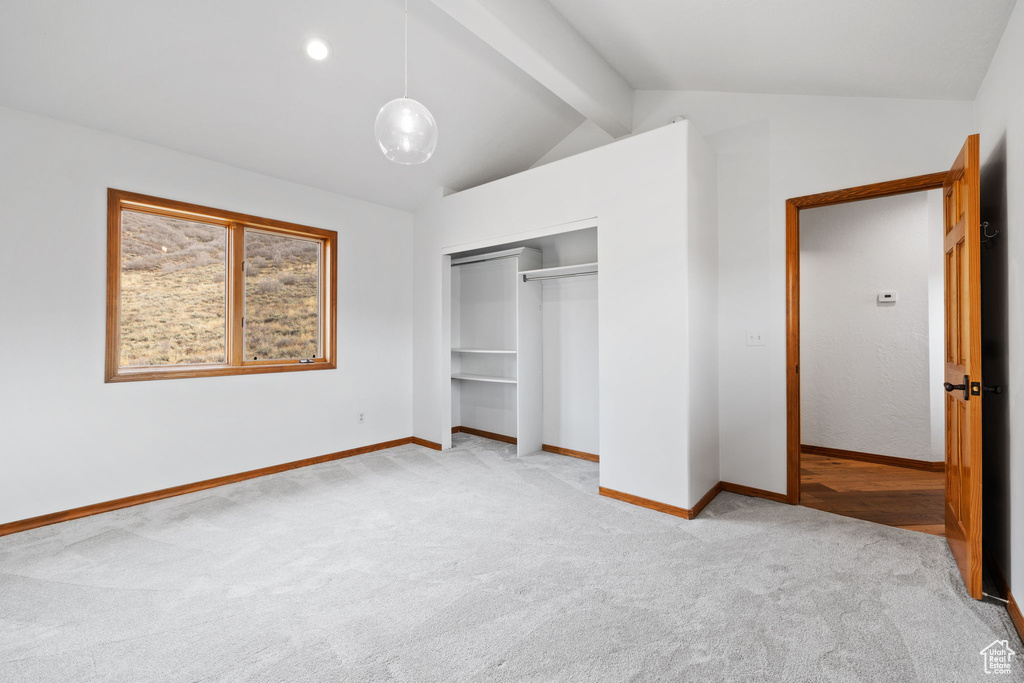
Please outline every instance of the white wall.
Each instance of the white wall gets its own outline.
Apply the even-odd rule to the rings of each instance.
[[[930,239],[930,233],[941,234],[942,222],[930,223],[929,195],[937,192],[895,196],[801,211],[800,234],[802,444],[927,461],[944,459],[943,450],[933,451],[931,369],[942,368],[942,356],[930,357],[930,269],[941,256],[941,245]],[[878,293],[895,290],[899,299],[893,303],[878,303]]]
[[[633,129],[644,132],[664,125],[676,115],[686,115],[706,136],[719,154],[719,330],[721,479],[781,493],[786,491],[785,314],[785,199],[804,195],[948,169],[973,125],[972,103],[885,99],[759,95],[701,92],[639,91]],[[746,329],[766,330],[767,346],[746,347]]]
[[[599,455],[599,368],[598,323],[598,278],[593,276],[543,281],[544,399],[543,444]]]
[[[412,215],[274,179],[153,146],[0,107],[0,229],[5,247],[0,252],[0,354],[5,360],[0,376],[0,523],[411,435],[412,317]],[[338,370],[112,384],[104,384],[106,196],[108,186],[330,229],[339,232]],[[356,413],[366,412],[367,424],[357,426]]]
[[[688,383],[690,419],[689,436],[690,500],[696,502],[720,481],[719,389],[718,246],[718,212],[717,161],[715,151],[703,137],[695,134],[689,138],[687,187],[688,205],[687,229],[688,245],[688,261],[689,357],[690,378]]]
[[[1002,234],[992,243],[998,256],[994,263],[984,263],[983,270],[998,270],[1003,281],[996,283],[1006,296],[997,310],[986,310],[986,317],[994,319],[997,335],[991,339],[996,358],[985,357],[985,384],[1001,384],[1007,392],[1003,397],[985,396],[985,420],[989,422],[991,406],[1002,419],[1001,432],[991,439],[986,425],[985,469],[992,477],[986,476],[985,544],[1007,576],[1018,603],[1024,590],[1024,89],[1020,88],[1021,66],[1024,62],[1024,5],[1017,4],[975,103],[975,116],[981,140],[983,220],[989,221]]]
[[[446,426],[438,406],[445,405],[448,366],[441,300],[447,293],[441,250],[446,247],[500,238],[596,216],[600,257],[599,337],[601,485],[676,506],[691,507],[696,501],[689,492],[688,449],[688,388],[687,138],[693,129],[684,123],[627,139],[438,200],[417,212],[415,235],[415,434],[422,438],[444,442]]]

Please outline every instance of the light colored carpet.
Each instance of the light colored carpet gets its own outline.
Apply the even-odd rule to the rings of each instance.
[[[927,681],[986,680],[979,651],[998,637],[1021,651],[1002,608],[972,601],[964,592],[944,539],[725,493],[695,521],[685,521],[597,496],[597,464],[545,453],[515,459],[512,447],[461,433],[449,453],[406,446],[0,538],[0,681],[126,681]]]

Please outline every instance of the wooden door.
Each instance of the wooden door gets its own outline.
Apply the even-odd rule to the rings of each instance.
[[[972,135],[967,140],[944,181],[945,315],[945,369],[946,477],[945,520],[946,538],[961,572],[968,592],[974,599],[982,599],[982,405],[980,291],[979,135]]]

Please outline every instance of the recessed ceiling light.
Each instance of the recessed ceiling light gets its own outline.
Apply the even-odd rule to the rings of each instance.
[[[327,58],[331,53],[331,46],[326,40],[314,37],[306,40],[303,46],[306,53],[310,58],[317,61],[321,61]]]

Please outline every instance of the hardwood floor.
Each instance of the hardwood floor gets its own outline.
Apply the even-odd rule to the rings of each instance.
[[[944,535],[945,473],[924,471],[888,465],[870,463],[801,453],[801,505],[833,513],[887,525],[938,535]]]

